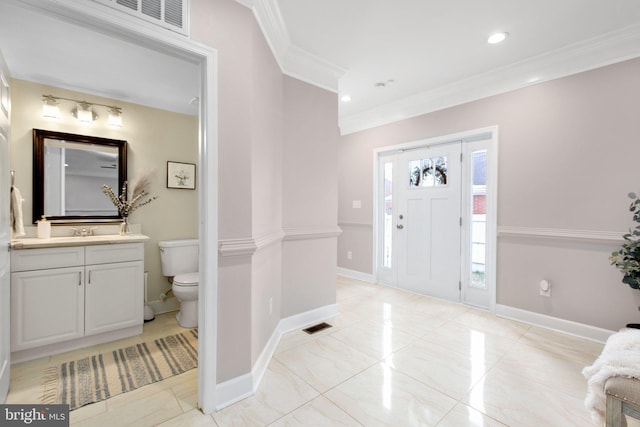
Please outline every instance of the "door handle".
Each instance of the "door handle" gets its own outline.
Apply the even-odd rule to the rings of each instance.
[[[395,227],[397,227],[397,229],[402,229],[405,227],[401,224],[399,224]]]

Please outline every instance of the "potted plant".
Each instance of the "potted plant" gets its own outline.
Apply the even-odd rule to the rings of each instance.
[[[610,258],[611,264],[617,267],[623,274],[622,282],[634,289],[640,289],[640,198],[633,192],[628,194],[628,197],[632,199],[629,209],[633,216],[633,221],[637,224],[633,230],[631,230],[622,237],[625,241],[619,249],[611,254]],[[640,329],[640,324],[629,324],[626,326]]]

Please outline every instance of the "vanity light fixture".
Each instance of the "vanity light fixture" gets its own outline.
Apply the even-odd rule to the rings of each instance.
[[[71,111],[72,115],[77,118],[80,122],[87,123],[91,123],[99,117],[93,108],[97,106],[108,108],[108,125],[116,127],[122,127],[122,108],[98,103],[92,103],[82,100],[78,100],[50,95],[43,95],[43,117],[60,118],[60,112],[59,105],[62,100],[75,103],[74,107]]]
[[[58,105],[59,103],[56,98],[50,95],[43,95],[43,108],[42,113],[43,117],[58,118],[60,117],[60,111]]]
[[[71,110],[73,116],[77,118],[80,122],[87,123],[91,123],[98,118],[97,112],[96,114],[91,107],[92,105],[86,102],[82,101],[77,103],[77,106]]]
[[[109,108],[108,124],[115,127],[122,127],[122,117],[121,113],[122,111],[120,107],[115,107],[115,106]]]

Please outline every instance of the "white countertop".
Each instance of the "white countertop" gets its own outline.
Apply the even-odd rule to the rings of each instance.
[[[11,240],[11,249],[31,249],[36,248],[59,247],[77,246],[98,245],[108,244],[131,243],[141,242],[149,239],[148,236],[141,234],[131,234],[127,235],[106,235],[84,236],[68,237],[70,236],[60,237],[52,237],[47,239],[31,238],[20,238]]]

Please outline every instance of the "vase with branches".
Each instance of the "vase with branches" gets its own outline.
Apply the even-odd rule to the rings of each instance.
[[[120,234],[123,235],[129,234],[129,227],[128,218],[131,213],[137,209],[152,202],[157,196],[150,197],[148,189],[151,183],[152,172],[150,171],[140,176],[130,187],[127,181],[124,181],[120,194],[116,194],[112,188],[105,184],[102,185],[103,192],[112,202],[118,210],[119,214],[123,219],[121,226]]]

